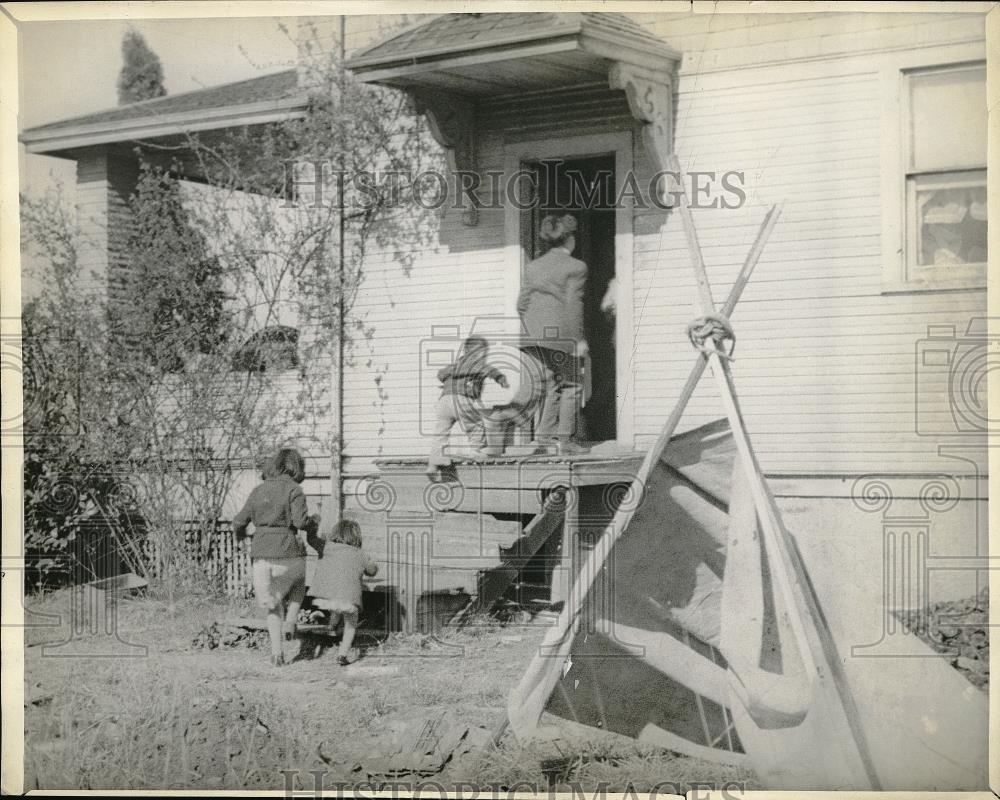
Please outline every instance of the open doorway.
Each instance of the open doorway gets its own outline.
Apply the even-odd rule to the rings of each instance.
[[[590,353],[591,393],[581,416],[582,431],[576,432],[579,438],[592,442],[615,440],[617,436],[615,324],[614,315],[601,311],[601,304],[615,275],[615,246],[616,220],[613,202],[616,183],[614,154],[567,159],[549,159],[526,163],[522,166],[534,174],[537,195],[530,209],[522,213],[521,230],[523,251],[530,260],[543,254],[537,236],[542,218],[549,213],[572,214],[579,224],[576,247],[572,255],[587,264],[588,276],[584,301],[584,325]]]

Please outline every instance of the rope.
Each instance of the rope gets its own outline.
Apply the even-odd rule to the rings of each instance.
[[[715,343],[719,356],[733,361],[732,354],[735,348],[735,335],[729,321],[726,317],[716,314],[712,314],[697,318],[687,325],[687,334],[690,341],[695,348],[703,353],[708,354],[711,350],[707,344],[709,338]],[[724,346],[726,341],[730,343],[728,349]]]

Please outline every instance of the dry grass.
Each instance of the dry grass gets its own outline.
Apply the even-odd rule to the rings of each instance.
[[[332,650],[302,648],[302,657],[280,670],[269,666],[266,648],[226,647],[211,650],[192,648],[192,641],[213,618],[240,610],[195,597],[132,600],[121,603],[113,636],[88,634],[51,649],[40,644],[67,641],[73,603],[65,590],[31,603],[33,611],[61,615],[60,627],[27,629],[26,688],[29,702],[24,711],[27,789],[166,789],[221,788],[282,789],[287,769],[303,776],[295,785],[311,789],[310,770],[326,770],[326,783],[367,781],[364,764],[377,754],[393,752],[407,726],[429,715],[445,714],[448,720],[496,731],[504,718],[507,692],[521,675],[544,631],[538,627],[503,628],[493,623],[435,636],[394,637],[369,649],[357,668],[339,669]],[[550,782],[540,763],[546,758],[569,757],[572,765],[553,779],[563,784],[650,787],[663,782],[750,780],[748,774],[646,748],[618,737],[575,742],[572,754],[558,748],[523,747],[508,733],[499,744],[452,760],[433,780],[446,786],[457,780],[500,787],[526,782],[545,788]]]

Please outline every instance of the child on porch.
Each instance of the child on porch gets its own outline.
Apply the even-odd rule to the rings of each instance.
[[[432,450],[428,460],[428,474],[434,474],[440,467],[450,465],[452,460],[445,455],[450,433],[456,421],[460,423],[473,449],[482,452],[488,443],[483,418],[477,406],[482,394],[483,384],[487,378],[494,379],[502,388],[508,388],[508,380],[504,374],[487,363],[488,343],[480,337],[472,336],[464,341],[458,360],[440,369],[437,376],[442,385],[442,393],[435,407],[435,423]]]
[[[319,515],[308,515],[306,498],[300,484],[304,479],[304,459],[295,449],[283,448],[267,463],[263,471],[264,480],[252,490],[244,506],[233,518],[232,524],[237,540],[248,536],[247,527],[252,522],[254,526],[250,556],[253,564],[253,586],[258,605],[267,612],[267,622],[271,645],[271,664],[277,667],[284,665],[283,638],[291,639],[294,635],[297,618],[305,592],[306,551],[297,531],[304,531],[310,544],[314,542],[319,523]]]
[[[331,611],[331,616],[328,625],[331,630],[343,618],[343,630],[338,652],[338,664],[346,667],[349,663],[349,655],[355,634],[362,600],[362,575],[374,576],[377,572],[377,565],[362,548],[361,527],[355,520],[340,520],[328,535],[322,554],[317,563],[310,589],[316,607]]]

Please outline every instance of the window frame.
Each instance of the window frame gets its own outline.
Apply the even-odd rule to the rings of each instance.
[[[949,53],[897,54],[881,70],[882,94],[882,227],[883,251],[882,294],[913,292],[986,289],[988,264],[967,264],[944,267],[920,266],[916,263],[915,249],[918,245],[918,227],[911,195],[915,193],[915,182],[922,176],[963,173],[986,172],[986,152],[980,168],[967,166],[917,171],[913,164],[910,100],[910,81],[913,76],[937,72],[957,71],[974,67],[985,67],[985,55],[981,46],[948,48]]]

